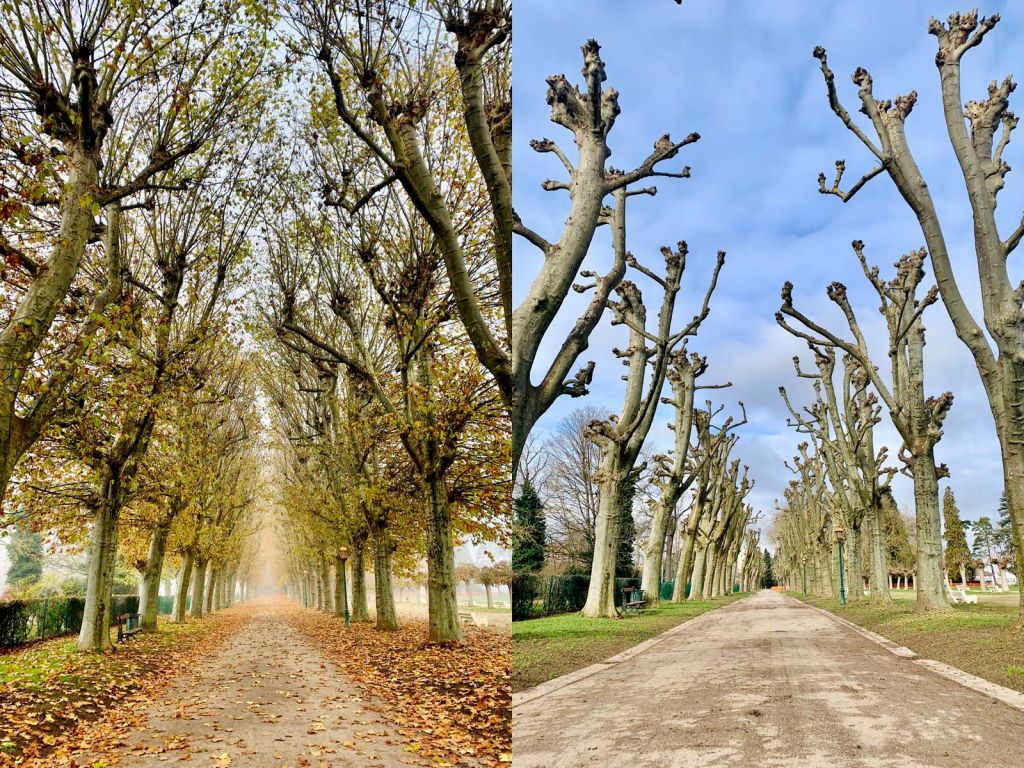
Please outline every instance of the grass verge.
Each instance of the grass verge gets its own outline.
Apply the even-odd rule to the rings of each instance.
[[[1018,609],[1016,605],[989,604],[955,605],[950,613],[916,613],[912,605],[899,603],[889,606],[879,606],[868,604],[848,604],[842,607],[838,601],[806,598],[790,593],[803,601],[824,609],[909,648],[922,657],[939,661],[1003,686],[1024,692],[1024,631],[1018,621]]]
[[[513,691],[522,690],[605,659],[703,613],[733,602],[747,595],[737,594],[711,600],[676,604],[664,602],[660,608],[646,610],[642,614],[616,620],[586,618],[577,613],[559,615],[512,623],[513,643]]]

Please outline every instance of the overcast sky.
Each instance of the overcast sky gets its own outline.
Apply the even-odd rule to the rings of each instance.
[[[711,393],[735,409],[735,400],[745,401],[750,420],[736,449],[758,483],[751,499],[757,508],[770,509],[791,476],[783,465],[799,440],[788,426],[777,389],[783,384],[797,403],[810,400],[809,382],[795,379],[791,358],[798,353],[811,365],[807,349],[774,324],[782,282],[792,280],[796,305],[838,331],[845,322],[823,292],[833,279],[845,283],[881,365],[885,363],[884,327],[872,292],[849,245],[852,239],[863,239],[869,259],[888,277],[899,255],[924,245],[918,224],[886,175],[876,177],[849,203],[817,193],[817,173],[833,174],[835,159],[847,160],[847,187],[872,167],[872,156],[830,111],[813,46],[825,45],[842,100],[853,114],[859,104],[849,76],[858,65],[871,72],[877,99],[918,91],[918,102],[907,123],[908,138],[938,207],[962,291],[981,319],[970,214],[960,173],[942,123],[934,38],[926,32],[930,13],[944,17],[961,6],[945,1],[826,3],[813,0],[748,1],[686,0],[681,8],[670,0],[516,0],[514,50],[514,150],[515,208],[527,225],[555,240],[567,213],[567,193],[541,191],[541,181],[566,175],[555,156],[531,152],[528,140],[547,136],[574,157],[571,134],[549,121],[544,77],[559,72],[580,83],[580,45],[589,37],[599,41],[610,85],[619,91],[620,114],[610,135],[613,167],[632,168],[648,154],[655,138],[668,131],[676,139],[696,130],[703,137],[664,168],[693,167],[690,180],[659,179],[657,198],[631,198],[628,247],[647,266],[663,268],[658,248],[685,238],[691,251],[677,318],[693,316],[718,248],[729,254],[709,318],[689,348],[708,356],[710,367],[704,382],[733,381],[733,389]],[[936,455],[952,469],[951,482],[963,517],[995,516],[1002,485],[998,448],[991,418],[972,359],[957,338],[940,303],[927,311],[926,386],[929,395],[951,390],[957,396]],[[984,98],[988,82],[1014,72],[1024,78],[1024,3],[988,2],[981,14],[1002,13],[1003,20],[963,62],[964,99]],[[559,400],[536,428],[543,435],[576,406],[593,405],[619,411],[622,397],[621,367],[607,351],[623,344],[626,335],[603,320],[582,359],[598,362],[590,397]],[[1004,236],[1015,227],[1024,208],[1024,173],[1009,173],[997,215]],[[548,362],[585,301],[572,293],[542,351],[537,370]],[[518,303],[538,268],[539,253],[517,237],[514,272]],[[604,228],[596,236],[587,266],[600,269],[608,263],[608,234]],[[671,410],[663,406],[648,443],[665,447]],[[911,481],[899,476],[893,483],[901,508],[912,512]],[[886,417],[875,438],[889,444],[894,463],[899,444]],[[1003,156],[1010,165],[1024,167],[1020,137]],[[652,305],[658,299],[650,284],[638,281]],[[1011,264],[1011,277],[1020,280],[1024,272]]]

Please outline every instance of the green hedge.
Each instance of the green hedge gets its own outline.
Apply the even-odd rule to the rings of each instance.
[[[46,598],[5,601],[0,602],[0,647],[11,647],[32,640],[79,632],[81,626],[85,601],[83,597],[71,596],[57,596]],[[139,599],[138,595],[115,595],[113,615],[138,612]]]
[[[169,615],[173,613],[174,595],[168,596],[158,596],[158,614],[165,615]],[[190,595],[186,597],[185,607],[187,611],[190,606],[191,602],[191,597]]]

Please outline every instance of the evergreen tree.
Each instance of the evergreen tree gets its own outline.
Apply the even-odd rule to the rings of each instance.
[[[7,581],[11,586],[27,587],[36,583],[42,578],[42,567],[43,549],[41,536],[25,528],[15,528],[8,542],[8,555],[10,563],[7,575]]]
[[[545,555],[545,544],[546,530],[543,503],[528,477],[523,483],[520,495],[514,501],[513,544],[512,566],[515,572],[536,572],[543,566]]]
[[[763,553],[764,563],[764,568],[761,580],[761,587],[766,589],[776,586],[776,580],[773,571],[773,559],[769,550],[765,549]]]
[[[952,489],[947,486],[943,497],[944,537],[946,542],[945,561],[948,574],[951,580],[959,578],[962,583],[966,583],[968,565],[973,559],[967,544],[963,521],[961,520]]]
[[[635,496],[638,473],[634,471],[630,473],[623,487],[619,507],[619,539],[616,560],[616,576],[622,578],[635,577],[634,551],[636,535],[636,528],[633,516],[633,507]]]

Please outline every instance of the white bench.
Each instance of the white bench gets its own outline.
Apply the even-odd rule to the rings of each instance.
[[[958,587],[956,591],[959,595],[961,600],[965,603],[970,604],[978,604],[978,597],[975,595],[968,594],[963,587]]]
[[[947,583],[946,588],[947,596],[951,603],[956,603],[965,602],[965,597],[958,592],[954,592],[951,587]]]

